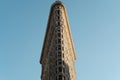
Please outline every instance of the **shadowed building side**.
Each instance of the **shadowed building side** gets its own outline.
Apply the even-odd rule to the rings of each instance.
[[[65,6],[64,5],[61,1],[56,1],[51,7],[51,8],[50,12],[47,26],[46,33],[43,45],[43,49],[42,50],[40,62],[42,65],[42,71],[41,80],[76,80],[76,74],[74,64],[74,62],[76,58],[76,56],[72,39],[72,37],[68,20]]]

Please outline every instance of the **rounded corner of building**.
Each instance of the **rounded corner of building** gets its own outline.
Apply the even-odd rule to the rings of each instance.
[[[61,5],[65,7],[64,3],[61,1],[58,0],[54,2],[51,7],[52,8],[57,5]]]

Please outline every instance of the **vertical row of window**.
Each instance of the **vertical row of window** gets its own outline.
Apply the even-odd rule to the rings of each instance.
[[[56,40],[57,47],[56,48],[57,54],[56,67],[57,65],[56,70],[56,74],[59,74],[57,75],[56,76],[56,80],[66,80],[64,75],[65,71],[65,67],[64,66],[65,64],[63,60],[64,54],[63,53],[64,49],[63,44],[63,38],[62,40],[63,36],[63,28],[62,27],[63,23],[62,19],[63,21],[61,14],[62,13],[60,9],[61,9],[61,6],[57,6],[57,10],[56,8],[55,13],[56,26],[57,30],[56,35],[57,35]]]

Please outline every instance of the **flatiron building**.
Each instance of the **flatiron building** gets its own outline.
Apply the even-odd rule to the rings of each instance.
[[[44,41],[41,55],[40,62],[42,66],[41,80],[76,80],[75,64],[76,56],[74,47],[71,33],[66,10],[65,5],[60,1],[55,1],[52,5],[50,11],[47,27]]]

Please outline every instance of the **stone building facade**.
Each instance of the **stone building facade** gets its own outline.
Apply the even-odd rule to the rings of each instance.
[[[76,80],[76,74],[75,70],[74,63],[76,59],[76,56],[72,39],[71,31],[70,30],[70,26],[69,24],[67,15],[65,5],[60,1],[56,1],[52,4],[50,12],[47,26],[46,33],[43,45],[41,56],[40,62],[42,65],[42,67],[41,80]]]

